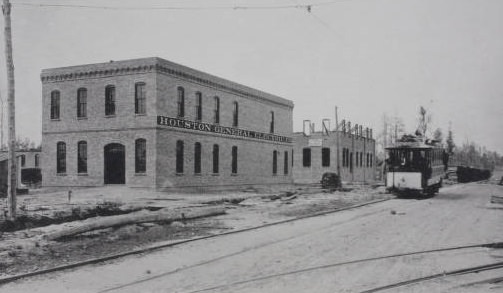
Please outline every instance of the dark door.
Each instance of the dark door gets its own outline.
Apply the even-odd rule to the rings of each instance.
[[[125,184],[125,149],[124,145],[116,143],[112,143],[105,146],[104,151],[104,184]]]

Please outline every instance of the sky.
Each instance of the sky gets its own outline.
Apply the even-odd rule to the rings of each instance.
[[[334,126],[336,105],[339,118],[372,128],[375,135],[381,131],[383,114],[400,117],[405,123],[407,133],[416,131],[419,106],[425,106],[432,118],[430,129],[441,128],[446,135],[451,122],[456,145],[471,141],[503,155],[503,0],[201,0],[144,0],[140,1],[120,0],[12,0],[12,26],[16,87],[16,135],[41,142],[41,90],[40,73],[41,69],[156,56],[292,100],[294,104],[294,131],[302,131],[303,120],[311,120],[319,130],[323,118],[331,119]],[[0,87],[2,99],[7,99],[5,57],[3,53],[0,57]],[[81,7],[40,6],[40,4],[73,5]],[[109,9],[81,6],[105,6]]]

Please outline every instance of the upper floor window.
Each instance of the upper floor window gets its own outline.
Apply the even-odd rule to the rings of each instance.
[[[57,143],[56,160],[56,168],[57,173],[66,173],[66,144],[63,142],[59,142]]]
[[[53,91],[51,92],[50,117],[52,119],[59,119],[60,117],[60,92],[58,91]]]
[[[138,173],[145,173],[146,171],[146,144],[146,140],[142,138],[138,139],[136,139],[135,144],[135,172]]]
[[[135,114],[146,114],[146,87],[145,83],[141,82],[135,84]]]
[[[201,92],[196,92],[195,97],[196,101],[195,112],[196,121],[201,121],[202,119],[202,96]]]
[[[270,113],[271,117],[270,118],[270,133],[274,133],[275,129],[275,120],[274,113],[272,110]]]
[[[81,141],[79,142],[78,143],[78,168],[78,173],[87,173],[87,142],[85,141]]]
[[[40,165],[40,157],[37,153],[36,155],[35,153],[34,160],[35,167],[39,167]]]
[[[116,98],[115,97],[116,93],[115,92],[115,86],[108,85],[105,89],[105,114],[106,116],[110,116],[115,115],[116,110],[115,103]]]
[[[87,89],[83,88],[79,88],[77,92],[77,117],[79,118],[83,118],[87,117]]]
[[[25,167],[26,163],[26,157],[25,155],[21,155],[20,157],[21,163],[21,167]]]
[[[233,105],[233,127],[238,127],[239,110],[239,106],[237,102],[234,102]]]
[[[220,101],[219,97],[214,97],[214,123],[216,124],[220,123]]]
[[[306,167],[310,167],[311,165],[311,149],[309,148],[304,148],[303,151],[303,166]]]
[[[178,99],[177,100],[177,116],[181,118],[183,118],[185,115],[185,95],[184,88],[182,87],[178,87],[177,92]]]
[[[330,148],[322,148],[322,166],[325,167],[329,167],[330,165]]]

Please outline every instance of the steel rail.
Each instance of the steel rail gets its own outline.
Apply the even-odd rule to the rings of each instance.
[[[333,267],[347,265],[391,258],[401,257],[414,255],[448,251],[465,249],[481,247],[486,248],[500,248],[503,244],[503,242],[495,242],[491,243],[477,244],[470,245],[450,247],[427,250],[403,253],[383,256],[355,260],[318,266],[305,268],[297,270],[289,271],[271,275],[263,276],[221,285],[200,289],[188,292],[186,293],[195,293],[211,291],[227,288],[234,286],[266,280],[285,276],[295,274],[303,273],[318,270],[331,268]],[[155,276],[147,279],[133,282],[129,284],[114,288],[110,288],[99,292],[99,293],[111,291],[153,279],[155,278]],[[165,273],[158,277],[160,277],[181,271],[180,270],[176,270],[169,273]],[[499,267],[503,267],[503,262],[497,263]],[[373,291],[363,291],[366,292],[375,292]],[[442,276],[444,273],[438,275]]]
[[[503,262],[497,262],[489,264],[471,267],[440,273],[418,278],[408,280],[387,285],[363,291],[360,293],[372,293],[405,286],[422,282],[449,276],[460,275],[472,273],[476,273],[484,271],[498,269],[503,268]]]
[[[290,219],[273,222],[262,225],[211,235],[187,239],[166,243],[159,244],[142,248],[120,253],[97,258],[87,260],[54,267],[37,271],[31,272],[0,278],[0,286],[7,283],[24,278],[55,272],[81,267],[86,265],[95,264],[107,261],[121,258],[127,256],[140,254],[188,243],[208,239],[256,230],[271,226],[279,225],[313,217],[321,216],[365,206],[389,200],[390,198],[385,198],[340,208],[319,212]]]

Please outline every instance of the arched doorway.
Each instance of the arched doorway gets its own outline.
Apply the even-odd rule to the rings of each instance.
[[[117,143],[112,143],[104,146],[104,184],[125,184],[125,149],[124,145]]]

